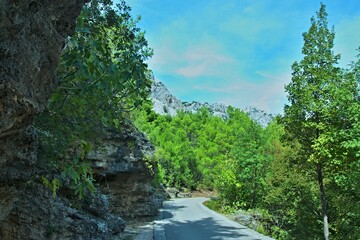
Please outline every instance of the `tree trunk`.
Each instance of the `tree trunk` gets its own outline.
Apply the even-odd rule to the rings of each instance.
[[[317,166],[317,174],[319,187],[321,203],[323,216],[324,230],[324,234],[325,240],[329,240],[329,229],[328,222],[326,198],[324,189],[323,180],[323,167],[322,163],[318,163]]]

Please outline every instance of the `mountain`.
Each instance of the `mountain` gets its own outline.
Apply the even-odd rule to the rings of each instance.
[[[214,116],[218,116],[224,118],[224,119],[228,118],[227,108],[230,107],[220,103],[213,103],[211,104],[206,102],[202,103],[194,101],[190,102],[182,102],[172,94],[164,84],[158,80],[154,80],[152,87],[151,96],[154,105],[153,110],[157,113],[163,115],[168,114],[174,117],[177,113],[177,111],[182,111],[195,113],[200,109],[204,107],[208,109]],[[266,126],[273,120],[274,116],[256,108],[251,107],[243,110],[255,121],[264,127]]]
[[[155,112],[162,115],[169,114],[172,116],[175,116],[177,111],[185,110],[185,108],[182,102],[170,93],[170,92],[167,88],[162,82],[155,80],[154,81],[152,87],[151,94],[151,98],[154,104],[153,109]]]

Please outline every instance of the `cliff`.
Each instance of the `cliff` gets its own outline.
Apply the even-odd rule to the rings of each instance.
[[[195,113],[196,112],[203,107],[205,107],[216,116],[221,116],[219,117],[227,118],[227,109],[228,107],[222,104],[214,103],[214,104],[194,102],[188,103],[190,102],[182,102],[173,95],[161,81],[154,80],[151,93],[151,98],[154,104],[153,108],[156,113],[164,115],[164,114],[168,114],[172,116],[176,115],[177,111],[183,111]]]
[[[28,180],[33,174],[32,167],[36,162],[36,148],[35,133],[30,127],[33,117],[44,109],[50,96],[57,84],[55,80],[55,72],[64,43],[66,37],[74,33],[75,21],[85,1],[81,0],[49,1],[16,1],[0,0],[0,15],[1,19],[0,26],[0,94],[0,151],[1,155],[0,164],[0,182],[10,182],[20,180]]]
[[[110,132],[103,140],[102,145],[88,155],[96,171],[98,192],[81,201],[75,200],[71,191],[64,185],[54,198],[51,191],[41,183],[41,176],[60,174],[48,171],[43,167],[47,160],[39,158],[39,144],[36,131],[32,126],[32,119],[45,109],[48,100],[57,85],[55,75],[61,52],[67,37],[74,33],[76,19],[86,0],[66,0],[60,1],[48,0],[18,1],[0,0],[0,166],[0,239],[119,239],[126,223],[120,216],[146,216],[155,214],[162,201],[162,196],[152,184],[154,170],[144,162],[147,156],[151,154],[152,148],[149,142],[135,129],[128,126],[123,126],[130,132]],[[108,149],[104,153],[101,149]]]
[[[154,178],[156,167],[152,161],[155,151],[154,147],[143,133],[139,132],[131,125],[123,126],[122,132],[114,131],[108,131],[107,135],[95,149],[89,153],[87,157],[91,162],[100,190],[109,197],[109,201],[110,211],[116,215],[128,218],[134,218],[154,216],[158,213],[158,211],[166,197],[165,193],[159,187]]]

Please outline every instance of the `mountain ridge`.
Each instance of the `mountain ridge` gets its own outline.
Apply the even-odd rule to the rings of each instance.
[[[229,116],[226,110],[230,107],[238,108],[233,106],[227,105],[220,103],[214,103],[191,101],[193,102],[182,102],[170,92],[164,83],[158,80],[154,80],[152,86],[151,93],[150,97],[153,103],[153,110],[160,115],[164,115],[168,114],[173,117],[176,116],[178,110],[179,111],[190,112],[195,113],[199,110],[204,107],[208,109],[214,116],[218,116],[226,120]],[[273,114],[269,114],[262,110],[252,107],[241,110],[248,114],[251,119],[259,123],[261,126],[266,127],[274,118]]]

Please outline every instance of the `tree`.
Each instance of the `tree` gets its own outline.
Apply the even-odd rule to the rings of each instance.
[[[333,176],[329,184],[330,190],[329,194],[331,194],[329,200],[334,208],[332,212],[333,220],[333,230],[337,235],[337,239],[360,239],[360,208],[359,204],[360,200],[360,191],[358,187],[360,184],[360,179],[359,175],[360,169],[360,91],[360,70],[359,72],[360,61],[358,55],[358,60],[351,64],[350,70],[344,70],[344,75],[337,87],[333,89],[331,105],[331,118],[329,118],[333,123],[332,128],[328,128],[324,143],[317,148],[327,149],[321,153],[331,155],[332,159],[329,163],[328,172]]]
[[[143,32],[136,26],[137,20],[132,19],[130,15],[130,7],[121,0],[116,9],[109,0],[94,0],[86,4],[77,20],[76,33],[68,39],[62,54],[61,62],[57,74],[57,79],[59,86],[51,97],[46,110],[34,121],[40,135],[43,147],[43,158],[54,160],[56,168],[66,172],[77,183],[77,169],[82,169],[82,176],[91,176],[91,170],[89,165],[84,163],[86,152],[90,151],[92,145],[106,129],[111,128],[120,129],[121,121],[127,118],[127,111],[142,103],[149,95],[151,84],[151,74],[145,62],[152,54],[152,50],[148,46]],[[91,186],[90,178],[84,177],[84,182]],[[83,189],[82,185],[76,187]],[[80,154],[76,154],[80,149]],[[73,154],[78,156],[68,156]]]
[[[332,99],[331,94],[333,90],[341,80],[341,71],[336,65],[341,55],[335,55],[332,50],[334,43],[335,34],[333,27],[330,31],[328,27],[325,5],[322,4],[316,18],[311,17],[311,26],[307,33],[303,33],[304,44],[302,51],[304,58],[299,62],[295,62],[292,66],[292,82],[285,87],[290,105],[285,106],[285,113],[284,120],[286,132],[289,134],[289,139],[298,141],[301,145],[301,159],[300,163],[307,165],[310,163],[309,167],[314,168],[319,188],[324,227],[324,235],[327,240],[329,236],[328,217],[328,209],[325,191],[324,182],[325,175],[324,168],[329,164],[331,156],[326,151],[327,148],[323,148],[325,142],[330,143],[326,138],[328,129],[333,127],[334,123],[331,120],[330,112]]]

